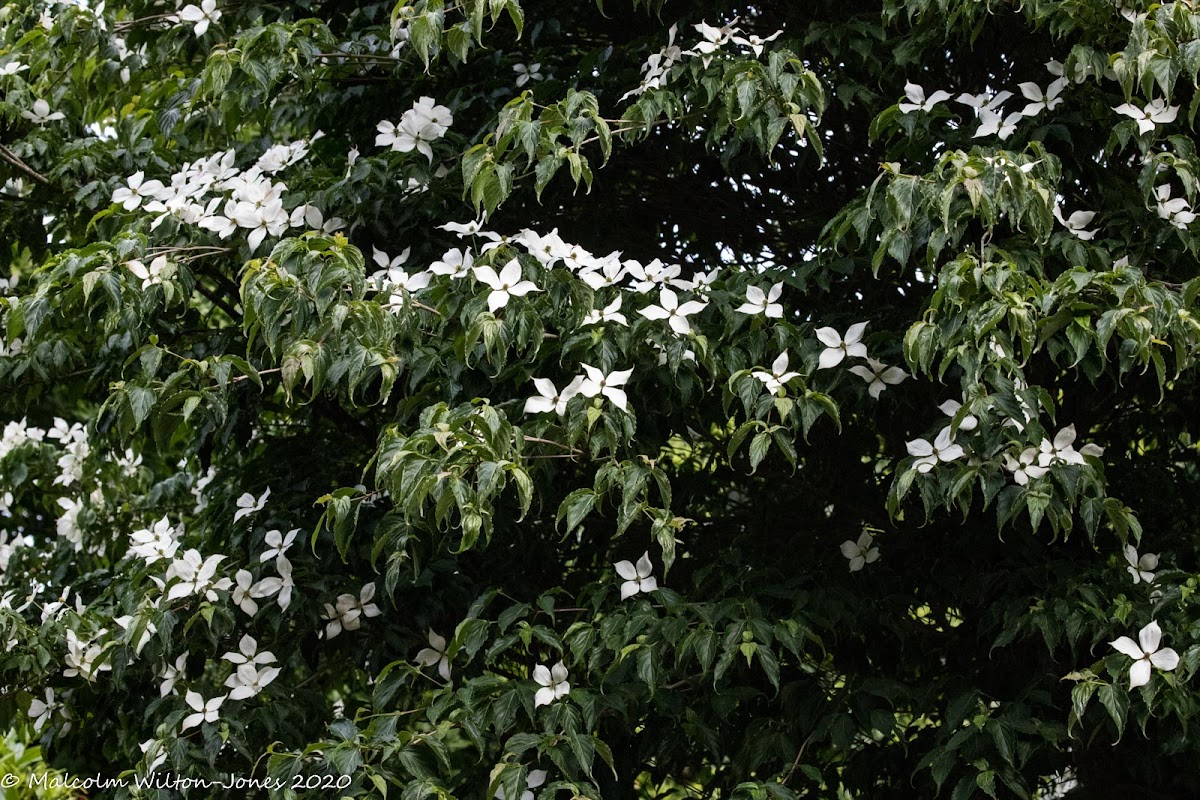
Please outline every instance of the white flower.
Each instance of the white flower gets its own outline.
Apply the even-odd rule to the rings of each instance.
[[[877,547],[872,547],[873,537],[869,531],[863,531],[856,541],[847,540],[840,545],[840,553],[849,560],[849,570],[852,572],[861,570],[865,564],[875,562],[879,557],[879,551]]]
[[[537,788],[544,784],[548,774],[546,770],[535,769],[528,772],[526,778],[526,790],[522,792],[520,800],[534,800],[534,795],[531,789]],[[507,800],[504,790],[501,786],[497,790],[494,796],[497,800]]]
[[[64,119],[65,115],[61,112],[55,112],[51,113],[49,105],[47,101],[43,99],[39,99],[35,101],[31,110],[21,110],[21,116],[37,124],[44,124],[47,122]]]
[[[640,309],[638,313],[650,320],[659,320],[666,319],[672,330],[679,335],[687,335],[691,333],[691,327],[687,317],[700,311],[707,307],[708,303],[696,301],[689,301],[680,305],[676,293],[670,289],[665,287],[660,290],[660,298],[659,305],[652,305],[644,309]]]
[[[951,98],[951,94],[943,90],[937,90],[927,98],[923,87],[908,81],[905,86],[905,94],[908,101],[899,103],[898,108],[901,113],[910,113],[918,111],[929,112],[937,105]]]
[[[259,556],[260,563],[272,560],[284,555],[291,546],[299,533],[299,529],[292,529],[285,536],[278,530],[270,530],[265,535],[265,544],[269,547]]]
[[[1162,633],[1157,621],[1153,621],[1139,631],[1137,644],[1130,637],[1123,636],[1109,643],[1113,648],[1135,660],[1130,669],[1130,689],[1144,685],[1150,681],[1152,665],[1166,671],[1174,670],[1179,662],[1179,656],[1173,649],[1167,648],[1159,649]]]
[[[799,375],[799,373],[787,370],[789,363],[789,354],[785,350],[773,362],[770,373],[763,371],[753,371],[752,376],[764,384],[769,393],[776,394],[788,382]]]
[[[843,338],[833,327],[826,327],[818,328],[815,333],[819,341],[827,347],[820,353],[818,369],[830,368],[837,365],[847,356],[867,358],[866,346],[861,341],[868,322],[860,322],[850,326]]]
[[[1039,447],[1041,453],[1039,457],[1039,466],[1047,467],[1059,462],[1071,464],[1082,465],[1086,463],[1082,454],[1074,449],[1073,444],[1076,438],[1076,431],[1073,424],[1058,431],[1052,442],[1048,439],[1043,439]]]
[[[748,286],[746,290],[746,302],[737,308],[736,311],[745,314],[753,315],[762,314],[769,318],[782,318],[783,314],[782,304],[776,302],[782,294],[783,282],[773,285],[767,294],[757,286]]]
[[[1019,485],[1026,485],[1030,479],[1037,479],[1042,477],[1047,473],[1048,468],[1038,465],[1038,449],[1030,447],[1022,451],[1017,459],[1008,454],[1004,455],[1004,468],[1013,473],[1014,480]]]
[[[145,181],[143,171],[138,171],[126,179],[127,185],[114,190],[111,200],[115,203],[120,203],[127,212],[138,208],[144,198],[152,198],[164,191],[164,185],[158,180]]]
[[[140,260],[129,260],[125,265],[133,275],[142,280],[142,289],[146,289],[155,284],[162,284],[169,267],[168,262],[165,256],[158,256],[152,260],[148,269]]]
[[[535,695],[535,708],[544,705],[548,705],[568,694],[570,690],[570,685],[568,681],[568,672],[562,661],[558,661],[551,669],[541,664],[536,665],[534,672],[534,681],[544,688],[538,689]]]
[[[960,445],[953,443],[951,436],[951,430],[948,425],[940,431],[932,444],[924,438],[906,442],[907,452],[918,459],[912,464],[920,473],[928,473],[939,461],[949,462],[964,456],[965,452]]]
[[[197,692],[188,691],[185,696],[186,704],[196,712],[184,718],[181,725],[180,732],[199,725],[203,722],[212,723],[219,719],[219,708],[227,697],[221,696],[212,698],[207,701]]]
[[[515,257],[505,265],[498,275],[491,266],[474,267],[475,278],[492,289],[488,296],[489,311],[493,313],[501,308],[505,307],[512,296],[524,297],[527,293],[542,291],[531,281],[523,280],[519,261]]]
[[[193,32],[198,37],[204,35],[210,24],[217,21],[221,15],[221,11],[216,9],[216,0],[202,0],[199,6],[192,4],[185,6],[179,13],[180,21],[193,24]]]
[[[986,110],[991,111],[998,111],[1003,103],[1013,96],[1012,92],[1004,90],[994,95],[990,95],[986,93],[981,93],[977,95],[963,94],[958,95],[956,101],[972,108],[981,113]]]
[[[1154,192],[1157,202],[1156,209],[1158,216],[1177,228],[1185,229],[1198,217],[1192,210],[1185,198],[1171,198],[1172,189],[1168,183],[1155,187]]]
[[[244,493],[237,500],[238,511],[236,512],[233,520],[235,523],[244,517],[258,512],[263,509],[266,501],[270,494],[271,490],[269,485],[262,495],[257,499],[250,493]]]
[[[909,377],[905,371],[897,367],[890,367],[868,356],[867,361],[868,366],[858,365],[849,368],[850,372],[858,376],[868,383],[868,392],[871,397],[877,399],[888,385],[897,385]]]
[[[627,599],[641,592],[649,593],[658,590],[657,580],[652,575],[653,566],[648,551],[637,561],[636,565],[627,560],[616,562],[614,566],[617,573],[624,580],[621,586],[621,600]]]
[[[258,652],[256,640],[247,633],[239,640],[239,652],[226,652],[221,658],[237,665],[245,664],[258,665],[267,665],[275,662],[276,658],[272,652],[268,651]]]
[[[1061,93],[1067,84],[1067,80],[1061,77],[1049,84],[1044,93],[1038,84],[1031,82],[1026,82],[1018,85],[1025,98],[1031,101],[1021,112],[1022,116],[1030,117],[1035,116],[1044,110],[1053,110],[1062,103]]]
[[[252,616],[258,612],[258,606],[254,599],[254,592],[257,585],[253,584],[253,575],[245,569],[239,569],[235,574],[235,584],[231,593],[231,600],[236,605],[246,614]]]
[[[992,110],[988,108],[982,108],[979,115],[980,125],[974,134],[973,138],[995,135],[1005,141],[1015,130],[1016,124],[1023,118],[1021,113],[1014,112],[1005,117],[1000,111]]]
[[[1138,551],[1132,544],[1126,544],[1123,551],[1125,559],[1129,565],[1126,569],[1131,575],[1135,584],[1141,582],[1152,583],[1155,578],[1154,570],[1158,567],[1159,559],[1158,554],[1146,554],[1139,557]]]
[[[186,679],[186,662],[189,655],[189,651],[185,651],[178,656],[173,665],[164,665],[158,676],[164,680],[160,686],[160,696],[164,697],[174,692],[174,688],[177,682],[182,679]]]
[[[11,61],[0,67],[0,77],[5,77],[10,76],[22,71],[29,69],[28,65],[24,65],[17,61]]]
[[[181,582],[172,585],[166,597],[168,601],[192,595],[202,595],[211,602],[216,602],[218,598],[215,590],[225,590],[232,586],[232,581],[228,577],[213,581],[218,564],[227,557],[223,555],[212,555],[203,560],[201,555],[196,549],[190,549],[168,567],[165,578],[169,582],[177,577]]]
[[[140,743],[139,747],[148,760],[146,772],[151,773],[165,762],[167,755],[166,749],[162,741],[152,738]]]
[[[580,393],[584,380],[584,376],[576,376],[560,393],[549,379],[541,378],[535,378],[534,383],[540,395],[526,399],[523,413],[546,413],[552,411],[561,416],[565,413],[567,405],[571,398]]]
[[[938,407],[945,415],[952,418],[958,413],[962,406],[959,402],[951,399],[944,402]],[[966,414],[958,426],[958,430],[966,432],[974,430],[978,424],[978,420],[974,415]]]
[[[620,312],[622,301],[622,297],[618,296],[613,302],[601,309],[594,309],[588,312],[580,324],[584,326],[611,322],[617,324],[628,326],[627,318]]]
[[[138,641],[135,646],[135,655],[140,656],[142,650],[156,632],[156,626],[151,622],[147,620],[144,626]],[[142,617],[131,615],[123,615],[113,619],[123,630],[132,633],[137,627]]]
[[[594,397],[599,394],[606,398],[623,411],[627,411],[627,396],[624,390],[617,388],[625,384],[632,375],[632,369],[621,371],[614,371],[606,375],[600,370],[587,364],[581,364],[586,374],[586,378],[580,386],[580,393],[586,397]]]
[[[439,675],[448,682],[451,676],[451,666],[447,651],[447,640],[430,629],[428,633],[428,642],[430,646],[419,651],[416,657],[417,662],[423,666],[437,666]]]
[[[1064,218],[1060,209],[1056,203],[1053,213],[1056,219],[1067,228],[1069,232],[1085,242],[1094,238],[1097,232],[1096,230],[1084,230],[1092,221],[1097,212],[1085,211],[1077,211],[1071,214],[1069,218]]]
[[[47,687],[44,694],[45,700],[35,698],[31,701],[28,711],[28,715],[33,721],[34,732],[39,732],[50,720],[55,712],[59,709],[60,703],[56,702],[54,690]]]
[[[756,35],[750,34],[746,36],[732,36],[730,40],[743,47],[752,51],[756,58],[760,56],[765,48],[765,44],[773,41],[780,36],[784,32],[778,29],[776,32],[766,37],[760,37]]]
[[[165,516],[149,529],[144,529],[134,532],[131,536],[132,546],[129,552],[136,557],[144,559],[147,564],[152,564],[161,559],[173,559],[179,545],[176,530]]]
[[[522,63],[513,65],[512,70],[517,75],[516,80],[516,86],[519,88],[531,81],[538,81],[544,79],[540,72],[541,67],[540,63],[535,63],[528,66]]]
[[[231,689],[228,698],[234,700],[240,700],[249,698],[258,694],[280,674],[281,669],[276,667],[265,668],[260,671],[256,669],[253,663],[244,663],[237,667],[236,671],[227,678],[224,685]]]
[[[429,271],[435,275],[447,275],[455,279],[464,277],[472,271],[473,265],[473,257],[469,250],[461,250],[455,247],[443,254],[440,260],[430,265]]]
[[[1116,112],[1131,118],[1137,121],[1139,133],[1143,134],[1152,131],[1157,125],[1175,122],[1180,106],[1167,106],[1164,100],[1160,99],[1150,102],[1141,109],[1129,103],[1125,103],[1112,109]]]

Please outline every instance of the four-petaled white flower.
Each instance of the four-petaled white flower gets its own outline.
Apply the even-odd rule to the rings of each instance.
[[[1085,229],[1094,219],[1096,212],[1088,211],[1077,211],[1072,213],[1070,217],[1064,218],[1060,208],[1056,205],[1053,212],[1056,219],[1072,234],[1084,241],[1089,241],[1095,237],[1097,230],[1089,231]]]
[[[473,257],[469,250],[461,250],[457,248],[452,248],[442,255],[441,259],[430,265],[429,271],[435,275],[448,275],[454,279],[462,278],[471,273],[473,266]]]
[[[1172,190],[1170,184],[1164,184],[1154,188],[1154,193],[1156,200],[1156,210],[1159,217],[1167,221],[1176,228],[1185,229],[1198,218],[1185,198],[1171,198]]]
[[[193,24],[193,31],[196,37],[204,36],[210,25],[215,22],[221,17],[221,11],[216,8],[216,0],[203,0],[199,5],[191,4],[184,7],[179,13],[180,20],[187,23]]]
[[[535,666],[534,675],[535,682],[544,688],[538,689],[535,695],[535,708],[544,705],[548,705],[568,694],[570,690],[568,671],[561,660],[551,668],[539,664]]]
[[[939,410],[943,412],[946,416],[953,418],[957,415],[962,406],[960,402],[950,399],[938,406]],[[968,432],[974,430],[978,424],[978,420],[973,414],[965,414],[958,427],[959,431]]]
[[[258,670],[253,663],[244,663],[237,667],[236,671],[227,678],[224,685],[231,690],[228,697],[233,700],[240,700],[249,698],[258,694],[280,674],[281,668],[271,667]]]
[[[448,682],[451,676],[451,665],[447,652],[447,640],[430,629],[427,636],[429,647],[421,649],[416,656],[417,662],[423,666],[437,666],[439,675]]]
[[[635,564],[627,560],[616,562],[614,566],[617,573],[624,580],[621,586],[621,601],[642,592],[648,593],[658,590],[657,580],[652,575],[653,566],[647,551]]]
[[[173,665],[165,664],[158,675],[163,679],[160,688],[160,696],[164,697],[174,692],[174,688],[177,682],[182,679],[186,679],[186,662],[189,655],[189,651],[185,651],[177,657]]]
[[[21,110],[21,116],[37,124],[44,124],[48,122],[64,119],[65,115],[61,112],[55,112],[51,113],[50,107],[47,101],[43,99],[39,99],[34,102],[32,109]]]
[[[250,493],[244,493],[236,500],[237,504],[238,510],[235,514],[233,522],[237,522],[244,517],[258,512],[263,509],[266,501],[270,494],[271,490],[269,485],[262,495],[257,499]]]
[[[987,108],[981,108],[979,114],[980,125],[974,134],[973,138],[995,135],[1002,140],[1006,140],[1015,130],[1016,124],[1023,118],[1021,113],[1015,112],[1005,116],[1001,112]]]
[[[534,800],[534,795],[531,789],[537,788],[543,785],[546,779],[548,774],[546,770],[535,769],[528,772],[526,778],[526,790],[522,792],[520,800]],[[498,800],[506,800],[506,796],[503,787],[499,787],[494,796]]]
[[[1132,544],[1126,544],[1123,551],[1125,559],[1128,563],[1127,569],[1136,585],[1140,582],[1152,583],[1156,577],[1154,571],[1159,565],[1159,554],[1147,554],[1139,556],[1137,549]]]
[[[918,459],[912,464],[920,473],[928,473],[939,462],[949,462],[961,457],[965,454],[964,448],[952,441],[950,426],[946,426],[938,433],[933,443],[923,439],[912,440],[906,443],[908,453]]]
[[[625,326],[628,326],[627,318],[620,312],[622,303],[622,299],[619,295],[614,301],[606,306],[602,309],[592,309],[583,319],[581,324],[585,326],[588,325],[599,324],[611,322]]]
[[[1052,441],[1044,438],[1040,444],[1039,466],[1047,467],[1059,462],[1078,465],[1084,465],[1086,462],[1082,454],[1073,447],[1077,434],[1073,424],[1058,431]]]
[[[1175,122],[1180,106],[1167,106],[1165,100],[1159,99],[1150,102],[1140,109],[1128,102],[1113,108],[1113,110],[1136,121],[1141,134],[1154,130],[1157,125]]]
[[[542,80],[544,76],[540,73],[541,63],[534,63],[530,65],[519,63],[512,66],[513,73],[516,73],[516,87],[522,87],[531,81],[538,81]]]
[[[145,180],[144,171],[138,171],[126,179],[127,185],[114,190],[111,200],[115,203],[120,203],[126,211],[131,211],[139,207],[143,199],[152,198],[165,190],[162,182],[157,180]]]
[[[0,77],[12,76],[19,72],[24,71],[29,69],[28,65],[22,64],[17,61],[11,61],[0,67]]]
[[[842,362],[845,356],[867,358],[866,346],[861,341],[868,323],[862,322],[850,325],[844,337],[831,327],[819,327],[815,332],[818,339],[825,347],[819,358],[818,369],[830,368]]]
[[[756,286],[748,286],[746,290],[746,302],[734,310],[741,313],[752,315],[763,314],[769,318],[782,318],[783,314],[782,304],[776,302],[782,294],[783,283],[776,283],[771,288],[768,293],[764,293],[762,289]]]
[[[542,291],[531,281],[523,280],[520,262],[515,257],[503,267],[499,274],[490,266],[474,267],[475,278],[492,290],[488,296],[489,312],[494,312],[506,306],[512,296],[524,297],[527,293]]]
[[[265,543],[268,548],[260,555],[259,562],[267,562],[285,554],[297,537],[300,529],[292,529],[285,536],[278,530],[269,530],[265,536]]]
[[[551,380],[544,378],[535,378],[534,383],[540,395],[526,399],[523,413],[546,413],[552,411],[560,416],[564,414],[568,403],[573,397],[580,393],[584,380],[584,376],[576,376],[560,393],[556,388]]]
[[[879,551],[877,547],[873,547],[873,535],[868,531],[863,531],[856,541],[847,540],[840,545],[840,553],[849,560],[849,570],[853,572],[862,570],[865,564],[872,563],[879,558]]]
[[[905,86],[905,94],[908,102],[900,102],[897,107],[901,113],[910,113],[918,111],[929,112],[937,105],[951,98],[951,94],[944,90],[938,90],[926,97],[924,88],[920,85],[908,82]]]
[[[799,373],[792,371],[788,371],[789,359],[789,354],[785,350],[773,362],[770,373],[761,370],[752,372],[752,376],[764,384],[769,393],[776,394],[784,385],[795,377],[799,377]]]
[[[897,367],[890,367],[875,359],[867,357],[867,366],[857,365],[849,368],[850,372],[858,376],[868,383],[868,394],[876,400],[888,385],[897,385],[906,379],[908,375],[905,371]]]
[[[650,320],[659,320],[666,319],[672,330],[678,335],[687,335],[691,333],[691,327],[687,317],[701,311],[707,307],[708,303],[693,300],[680,304],[676,293],[670,289],[665,287],[660,290],[659,305],[653,305],[640,309],[638,313]]]
[[[141,261],[135,259],[124,263],[134,276],[142,280],[142,289],[146,289],[155,284],[162,284],[165,276],[169,269],[168,261],[165,256],[158,256],[152,260],[150,266],[146,267]]]
[[[1062,101],[1061,93],[1067,85],[1067,80],[1061,77],[1050,83],[1044,92],[1038,84],[1033,82],[1027,82],[1019,84],[1022,93],[1025,98],[1031,101],[1021,112],[1022,116],[1030,117],[1035,116],[1044,110],[1054,110]]]
[[[239,640],[239,652],[226,652],[221,658],[236,665],[247,664],[258,664],[267,665],[276,661],[275,655],[269,651],[258,652],[257,641],[247,633]]]
[[[1155,620],[1139,631],[1137,643],[1125,635],[1109,643],[1115,649],[1135,660],[1130,669],[1130,689],[1144,685],[1150,681],[1152,666],[1165,671],[1174,670],[1179,662],[1179,655],[1171,648],[1160,648],[1162,632]]]
[[[1048,468],[1038,465],[1038,449],[1030,447],[1023,450],[1015,460],[1010,454],[1004,454],[1004,468],[1013,474],[1014,481],[1019,485],[1026,485],[1030,479],[1037,479],[1042,477],[1048,472]]]
[[[203,722],[213,723],[219,719],[219,708],[226,698],[224,695],[212,698],[206,701],[198,692],[188,691],[185,696],[186,704],[195,711],[183,719],[180,732],[199,725]]]
[[[601,370],[586,364],[581,364],[586,374],[586,378],[580,386],[580,393],[586,397],[594,397],[599,394],[606,398],[623,411],[627,411],[627,397],[626,392],[618,387],[623,386],[630,378],[633,370],[613,371],[606,375]]]
[[[39,731],[49,722],[55,711],[59,709],[60,705],[55,699],[54,689],[47,687],[44,694],[45,700],[34,698],[29,705],[28,715],[33,721],[33,727],[35,732]]]

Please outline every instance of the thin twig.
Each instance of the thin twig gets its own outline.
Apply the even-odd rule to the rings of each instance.
[[[50,181],[45,177],[30,167],[6,146],[0,144],[0,157],[44,185],[49,185]]]

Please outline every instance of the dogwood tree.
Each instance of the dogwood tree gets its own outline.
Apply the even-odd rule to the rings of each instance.
[[[202,796],[246,796],[234,779],[272,781],[271,797],[640,798],[1186,797],[1200,792],[1197,488],[1197,152],[1200,13],[1184,2],[902,0],[868,3],[364,0],[21,0],[0,7],[0,222],[5,265],[0,303],[0,718],[58,770],[118,778],[110,797],[176,797],[168,776],[209,782]]]

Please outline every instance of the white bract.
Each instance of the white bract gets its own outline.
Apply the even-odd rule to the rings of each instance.
[[[1135,660],[1129,670],[1130,682],[1130,689],[1149,683],[1153,666],[1165,671],[1173,671],[1179,664],[1179,655],[1171,648],[1160,648],[1162,632],[1156,621],[1153,621],[1139,631],[1137,643],[1125,635],[1109,643],[1113,648]]]
[[[429,270],[433,275],[447,275],[454,279],[466,277],[472,271],[474,262],[473,257],[469,250],[461,250],[456,247],[445,252],[439,260],[430,265]]]
[[[1156,200],[1156,211],[1158,216],[1177,228],[1185,229],[1198,218],[1185,198],[1171,198],[1172,188],[1168,183],[1155,187],[1154,192]]]
[[[240,700],[249,698],[258,694],[280,674],[281,669],[276,667],[265,668],[261,670],[256,669],[253,663],[245,663],[237,667],[236,671],[226,679],[224,686],[231,689],[228,698],[234,700]]]
[[[185,696],[186,704],[195,711],[183,719],[180,730],[181,733],[189,728],[198,726],[203,722],[211,723],[219,720],[219,708],[227,697],[223,695],[206,700],[198,693],[193,691],[188,691]]]
[[[905,93],[907,102],[900,102],[897,107],[901,113],[910,113],[918,111],[929,112],[937,105],[951,98],[951,94],[944,90],[937,90],[927,97],[923,86],[908,81],[905,86]]]
[[[1060,208],[1056,203],[1053,213],[1056,219],[1074,235],[1080,239],[1086,241],[1093,239],[1098,231],[1094,230],[1085,230],[1095,217],[1096,212],[1086,211],[1075,211],[1065,219]]]
[[[865,564],[872,563],[879,558],[879,551],[877,547],[873,547],[873,535],[868,531],[863,531],[856,541],[847,540],[840,545],[840,553],[849,560],[849,570],[853,572],[862,570]]]
[[[818,369],[830,368],[842,362],[845,357],[854,357],[867,358],[866,346],[861,341],[868,323],[862,322],[850,325],[844,337],[831,327],[819,327],[815,332],[818,339],[825,347],[819,358]]]
[[[286,554],[299,533],[299,529],[291,529],[285,536],[278,530],[268,530],[264,537],[267,548],[259,557],[260,563],[270,561]]]
[[[436,104],[432,98],[426,96],[420,98],[409,111],[405,112],[398,125],[386,120],[380,121],[377,126],[376,146],[389,146],[393,151],[410,152],[415,149],[424,155],[432,162],[433,152],[430,143],[444,136],[454,119],[449,108]]]
[[[1040,444],[1039,466],[1048,467],[1056,463],[1082,465],[1086,463],[1082,453],[1076,450],[1073,445],[1077,434],[1073,424],[1058,431],[1052,441],[1044,438]]]
[[[769,373],[761,370],[752,372],[752,376],[764,384],[769,393],[776,394],[784,385],[795,377],[799,377],[799,373],[792,371],[788,371],[789,359],[789,354],[785,350],[774,361]]]
[[[621,586],[621,601],[642,592],[649,593],[658,589],[657,580],[652,575],[653,566],[647,550],[635,565],[626,559],[615,563],[614,567],[619,576],[624,580]]]
[[[534,795],[531,789],[537,788],[543,785],[546,779],[548,774],[546,770],[535,769],[528,772],[526,778],[526,790],[522,792],[520,800],[534,800]],[[501,786],[497,790],[494,796],[497,800],[507,800],[504,790]]]
[[[1154,130],[1157,125],[1175,122],[1180,106],[1167,106],[1165,100],[1159,99],[1150,102],[1140,109],[1130,103],[1124,103],[1112,109],[1118,113],[1133,119],[1137,122],[1139,133],[1143,134]]]
[[[180,21],[193,25],[193,32],[197,37],[202,36],[206,33],[211,23],[216,22],[220,17],[222,12],[216,8],[216,0],[203,0],[199,5],[191,4],[183,7],[179,13]]]
[[[949,462],[957,459],[965,455],[964,449],[953,441],[950,427],[946,426],[937,434],[933,443],[923,439],[917,439],[906,443],[907,450],[910,455],[917,457],[912,466],[922,473],[928,473],[939,462]]]
[[[488,296],[489,311],[493,313],[506,305],[513,296],[521,297],[533,292],[541,291],[532,281],[524,280],[519,262],[515,257],[503,267],[499,274],[490,266],[474,267],[475,278],[492,290]]]
[[[552,411],[560,416],[564,414],[568,403],[574,396],[580,393],[584,380],[584,376],[576,376],[560,393],[551,380],[543,378],[535,378],[534,383],[540,395],[526,399],[524,407],[524,413],[547,413]]]
[[[142,281],[141,289],[146,289],[155,284],[161,284],[169,270],[169,265],[165,256],[158,256],[152,260],[150,266],[146,267],[140,260],[131,260],[124,263],[131,273]]]
[[[950,399],[938,406],[939,410],[943,412],[946,416],[953,418],[957,415],[962,406],[960,402]],[[968,414],[963,417],[957,429],[966,432],[974,430],[978,424],[978,420],[974,415]]]
[[[1157,569],[1159,562],[1159,555],[1149,553],[1139,556],[1137,549],[1132,544],[1126,544],[1123,550],[1124,557],[1128,564],[1127,569],[1133,579],[1134,584],[1141,582],[1152,583],[1156,577],[1153,570]]]
[[[267,499],[270,495],[271,490],[269,485],[262,495],[257,499],[250,493],[244,493],[236,500],[238,510],[235,514],[233,522],[237,523],[242,518],[262,510]]]
[[[979,110],[979,117],[980,125],[974,134],[973,138],[995,135],[1002,140],[1006,140],[1015,130],[1016,124],[1023,118],[1021,113],[1014,112],[1006,116],[1000,111],[985,107]]]
[[[601,370],[586,364],[581,364],[587,376],[580,386],[580,392],[583,396],[591,398],[600,395],[606,398],[623,411],[628,411],[626,391],[617,387],[623,386],[630,378],[633,370],[615,371],[605,374]]]
[[[584,326],[596,324],[613,323],[628,326],[627,318],[620,312],[622,304],[622,299],[619,295],[615,300],[602,309],[594,309],[588,312],[580,324]]]
[[[670,327],[676,334],[687,335],[691,333],[691,327],[687,317],[701,311],[707,307],[708,303],[696,301],[687,301],[680,305],[677,294],[670,289],[665,287],[660,290],[659,305],[653,305],[640,309],[638,313],[650,320],[667,320]]]
[[[1049,84],[1044,92],[1037,83],[1027,82],[1019,84],[1022,93],[1025,98],[1031,101],[1021,112],[1022,116],[1030,117],[1035,116],[1045,110],[1053,110],[1062,103],[1061,93],[1067,85],[1067,80],[1061,77]]]
[[[1048,472],[1048,468],[1038,465],[1038,449],[1030,447],[1023,450],[1016,459],[1007,453],[1003,456],[1005,469],[1012,473],[1015,482],[1019,485],[1026,485],[1030,479],[1037,479],[1042,477]]]
[[[257,641],[247,633],[241,637],[239,644],[239,650],[235,652],[227,652],[220,658],[236,665],[247,664],[257,665],[258,664],[267,665],[275,662],[276,658],[272,652],[268,651],[258,652]]]
[[[782,293],[783,283],[776,283],[770,288],[769,293],[765,293],[758,286],[748,286],[746,290],[746,301],[735,310],[740,313],[753,315],[762,314],[769,318],[783,318],[783,309],[781,304],[777,302]]]
[[[540,664],[536,665],[534,672],[534,681],[543,688],[538,689],[535,695],[535,708],[544,705],[548,705],[569,694],[570,688],[568,671],[561,660],[551,668]]]
[[[143,199],[156,197],[163,192],[165,188],[162,182],[157,180],[145,180],[144,171],[138,171],[126,179],[126,186],[118,187],[113,193],[111,200],[115,203],[120,203],[126,211],[131,211],[139,207]]]
[[[174,693],[174,687],[179,680],[186,679],[186,663],[190,651],[183,651],[176,659],[173,665],[164,664],[159,673],[162,682],[160,686],[160,696],[165,697],[169,694]]]
[[[416,657],[417,662],[423,666],[437,666],[439,675],[448,682],[451,676],[451,666],[447,651],[447,640],[430,629],[427,636],[429,647],[420,650]]]
[[[512,66],[513,73],[516,73],[516,86],[519,88],[524,86],[531,81],[538,81],[543,80],[544,76],[540,73],[541,63],[535,63],[528,65],[523,63],[519,63]]]
[[[857,365],[850,367],[849,371],[858,376],[868,383],[868,392],[871,397],[877,399],[888,385],[897,385],[906,379],[908,375],[905,371],[897,367],[890,367],[875,359],[867,357],[867,366]]]
[[[65,115],[61,112],[51,112],[50,107],[47,101],[43,99],[39,99],[34,102],[32,109],[21,110],[21,116],[39,125],[49,122],[64,119]]]

